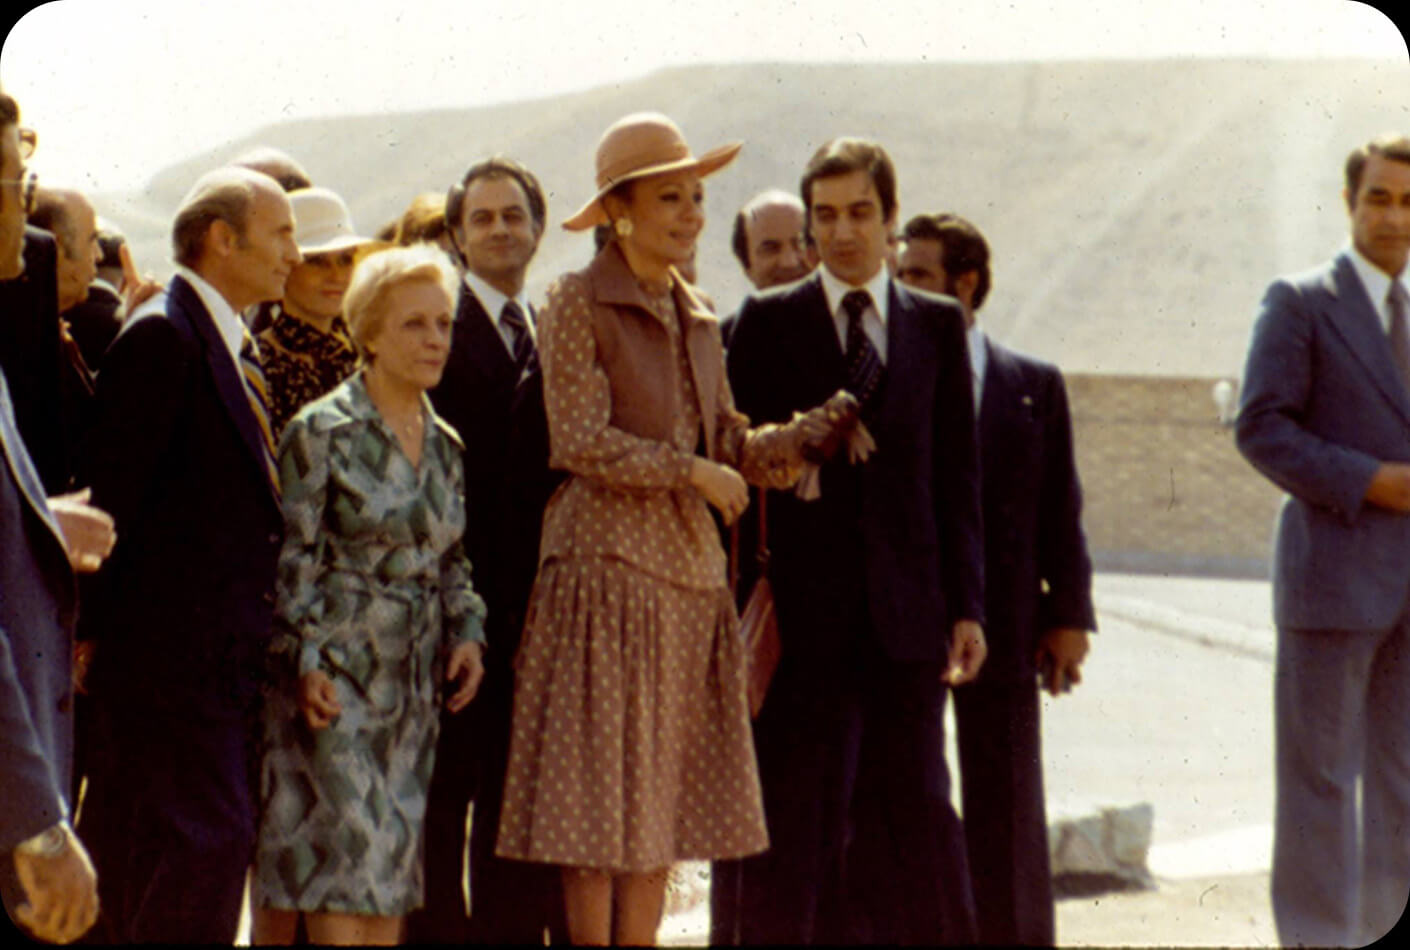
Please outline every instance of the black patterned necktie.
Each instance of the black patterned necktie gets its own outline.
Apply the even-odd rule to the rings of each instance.
[[[1410,305],[1404,285],[1398,280],[1393,280],[1387,298],[1387,305],[1390,317],[1389,338],[1392,357],[1400,374],[1403,383],[1410,389]]]
[[[508,300],[501,311],[501,322],[510,330],[512,355],[515,363],[521,372],[528,368],[534,355],[534,345],[525,316],[516,301]]]
[[[269,415],[267,385],[256,342],[247,329],[244,333],[240,353],[240,367],[246,383],[246,392],[248,400],[261,432],[264,451],[264,460],[270,481],[277,494],[280,486],[275,454],[276,450]]]
[[[871,305],[871,298],[866,291],[855,290],[849,292],[843,297],[842,306],[847,315],[845,359],[848,384],[848,389],[859,402],[864,420],[871,418],[870,410],[875,409],[875,398],[884,380],[885,368],[875,347],[863,329],[863,315]]]

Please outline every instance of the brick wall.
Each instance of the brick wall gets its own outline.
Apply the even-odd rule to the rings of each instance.
[[[1211,390],[1218,379],[1070,374],[1066,378],[1073,416],[1075,447],[1084,494],[1084,524],[1094,561],[1100,569],[1268,577],[1273,521],[1282,493],[1250,467],[1234,446],[1232,430],[1220,423]]]

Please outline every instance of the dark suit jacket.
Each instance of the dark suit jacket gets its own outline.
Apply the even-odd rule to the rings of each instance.
[[[95,698],[171,713],[228,719],[246,714],[257,698],[272,614],[275,567],[283,531],[282,514],[264,465],[261,436],[234,361],[194,289],[179,275],[170,283],[165,315],[153,314],[128,325],[108,350],[98,384],[96,422],[86,459],[94,504],[113,514],[118,538],[113,554],[97,576],[83,619],[83,631],[99,641],[92,671]]]
[[[1236,435],[1239,449],[1260,472],[1288,492],[1279,516],[1273,566],[1274,618],[1279,628],[1331,630],[1385,630],[1400,616],[1410,591],[1410,569],[1404,554],[1410,547],[1410,519],[1362,501],[1380,461],[1410,462],[1410,398],[1392,362],[1387,335],[1346,252],[1312,271],[1275,281],[1267,290],[1254,330],[1244,373]]]
[[[849,466],[844,453],[822,469],[822,498],[804,503],[790,493],[773,492],[769,500],[770,570],[784,651],[827,654],[842,650],[858,628],[869,631],[886,655],[895,660],[945,660],[952,624],[963,617],[983,621],[983,558],[975,427],[963,317],[955,301],[911,290],[892,281],[890,285],[887,377],[873,433],[879,449],[863,467]],[[817,406],[846,384],[843,356],[818,276],[745,300],[727,358],[736,405],[756,423],[786,421],[793,412]]]
[[[73,623],[76,618],[76,587],[59,533],[45,499],[45,494],[16,427],[4,374],[0,371],[0,803],[0,859],[9,862],[13,846],[69,816],[67,800],[72,756],[72,702],[71,669]]]
[[[501,558],[496,543],[505,494],[511,431],[511,409],[521,375],[491,319],[476,295],[467,287],[462,287],[453,330],[451,350],[441,381],[429,394],[437,413],[457,430],[465,445],[466,504],[467,508],[466,549],[470,558],[478,592],[485,598],[488,610],[486,629],[491,653],[503,658],[506,635],[516,644],[518,633],[507,621],[507,605],[501,594]]]
[[[0,282],[0,366],[8,377],[17,426],[48,495],[65,491],[73,472],[74,442],[65,408],[70,405],[65,387],[57,305],[56,242],[50,233],[27,226],[24,250],[25,271],[13,280]]]
[[[1080,520],[1081,494],[1073,452],[1071,426],[1065,387],[1058,369],[987,340],[987,358],[979,418],[985,539],[986,637],[989,652],[980,674],[980,682],[1034,683],[1034,655],[1041,632],[1056,627],[1097,628],[1091,600],[1091,565]]]

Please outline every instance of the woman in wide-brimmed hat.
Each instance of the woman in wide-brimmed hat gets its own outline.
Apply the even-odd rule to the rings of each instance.
[[[677,269],[691,258],[704,221],[702,179],[730,163],[741,146],[727,145],[695,157],[674,122],[660,114],[628,115],[608,129],[597,148],[597,194],[563,225],[573,231],[609,223],[614,237],[584,270],[566,274],[551,286],[540,319],[539,338],[552,465],[570,473],[545,512],[538,576],[518,658],[512,746],[498,844],[500,856],[562,865],[569,936],[576,943],[651,943],[659,922],[667,870],[677,860],[740,857],[767,847],[746,699],[743,649],[718,532],[707,505],[732,522],[747,504],[746,480],[782,489],[799,478],[801,441],[829,431],[819,412],[753,431],[732,404],[716,317]]]

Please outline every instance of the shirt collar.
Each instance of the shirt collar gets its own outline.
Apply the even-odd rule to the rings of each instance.
[[[238,365],[239,355],[247,328],[241,318],[218,290],[193,270],[178,264],[177,271],[192,287],[212,318],[221,336]]]
[[[1397,278],[1392,278],[1362,255],[1353,243],[1348,243],[1346,250],[1348,258],[1368,295],[1384,330],[1389,333],[1390,315],[1387,298],[1393,282],[1398,282],[1410,292],[1410,286],[1406,282],[1408,268]]]
[[[862,290],[867,292],[871,298],[873,307],[880,320],[882,327],[886,327],[889,314],[889,272],[885,266],[880,267],[876,275],[864,285],[858,286],[849,284],[836,277],[824,264],[817,269],[821,277],[822,286],[827,299],[829,313],[836,316],[844,296],[849,292],[855,290]]]
[[[465,285],[478,299],[485,309],[497,331],[504,335],[500,325],[501,313],[506,303],[511,299],[517,304],[524,315],[532,337],[534,332],[527,295],[523,289],[513,298],[509,297],[467,269],[464,275]]]

